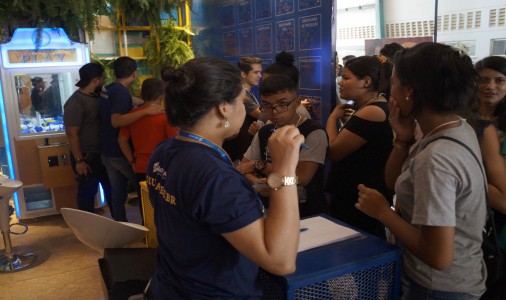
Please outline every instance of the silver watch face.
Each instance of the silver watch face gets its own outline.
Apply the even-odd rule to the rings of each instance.
[[[267,178],[267,183],[269,187],[273,189],[277,189],[281,187],[283,184],[283,179],[279,174],[275,173],[271,173]]]

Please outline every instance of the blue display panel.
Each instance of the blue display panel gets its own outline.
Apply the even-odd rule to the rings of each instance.
[[[252,2],[249,0],[239,0],[238,3],[237,7],[238,11],[238,24],[242,24],[252,22],[253,18],[252,7]]]
[[[272,24],[268,23],[270,24],[264,24],[256,27],[256,46],[257,54],[273,54],[273,35]]]
[[[322,90],[322,57],[300,57],[299,61],[300,69],[301,74],[305,74],[300,79],[300,88],[310,90]]]
[[[322,36],[321,15],[313,15],[305,17],[299,19],[299,50],[313,50],[322,48]]]
[[[275,6],[276,16],[280,16],[288,14],[294,13],[294,1],[292,0],[275,0]]]
[[[295,51],[295,23],[293,19],[276,23],[276,52],[285,51]]]
[[[226,27],[235,25],[235,21],[234,6],[233,4],[227,4],[229,5],[224,5],[222,8],[222,25]]]
[[[223,52],[225,57],[235,56],[238,54],[237,47],[237,39],[235,30],[230,32],[225,32],[223,35]]]
[[[239,54],[242,56],[247,55],[251,55],[254,53],[253,48],[253,32],[252,28],[245,28],[247,29],[243,29],[239,30]]]
[[[321,7],[321,0],[299,0],[299,9],[300,11],[308,9],[316,8]]]
[[[257,21],[267,19],[272,17],[273,16],[272,9],[272,5],[271,0],[256,0],[255,3],[255,20]]]

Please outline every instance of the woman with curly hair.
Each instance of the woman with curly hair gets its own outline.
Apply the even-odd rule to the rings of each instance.
[[[385,225],[402,248],[402,299],[410,300],[427,299],[479,299],[485,290],[486,269],[481,248],[482,234],[486,217],[486,201],[480,147],[473,128],[459,115],[468,109],[475,98],[478,76],[469,57],[449,46],[435,43],[422,43],[399,52],[395,55],[395,66],[392,74],[390,123],[396,135],[393,148],[386,166],[386,181],[389,186],[394,186],[397,198],[396,211],[392,210],[390,204],[380,192],[365,185],[359,185],[357,208]],[[416,120],[423,135],[422,139],[413,144]]]

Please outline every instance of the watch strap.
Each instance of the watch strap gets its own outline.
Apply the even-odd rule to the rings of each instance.
[[[283,186],[296,185],[298,184],[298,177],[296,176],[282,176],[283,180]]]
[[[274,190],[278,190],[280,188],[284,186],[297,185],[298,183],[298,177],[296,176],[283,176],[277,173],[271,173],[267,178],[267,180],[268,186]],[[274,180],[275,177],[276,179],[272,185],[270,182],[272,180]]]

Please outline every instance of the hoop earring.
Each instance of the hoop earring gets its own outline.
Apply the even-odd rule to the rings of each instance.
[[[223,127],[226,128],[230,127],[230,124],[228,120],[226,118],[224,121]]]

